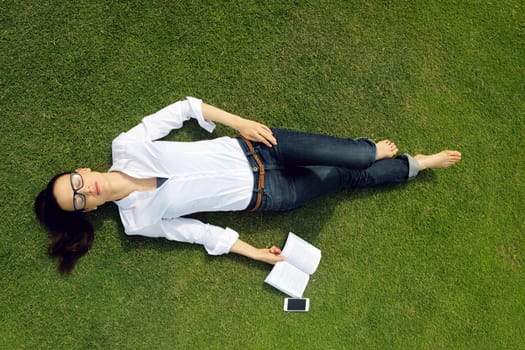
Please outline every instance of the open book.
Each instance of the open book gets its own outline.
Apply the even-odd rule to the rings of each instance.
[[[321,257],[321,252],[320,250],[291,232],[290,232],[284,247],[282,251],[281,255],[285,257],[285,261],[277,262],[265,280],[265,282],[278,289],[290,296],[295,297],[302,297],[304,291],[309,281],[310,275],[315,272],[319,264]]]

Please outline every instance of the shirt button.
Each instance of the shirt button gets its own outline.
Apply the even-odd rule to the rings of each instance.
[[[259,171],[259,167],[255,166],[252,168],[254,172],[258,172]]]

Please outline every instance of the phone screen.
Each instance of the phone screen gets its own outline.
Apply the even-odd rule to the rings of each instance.
[[[288,301],[287,306],[287,310],[290,311],[302,311],[306,310],[307,300],[305,299],[297,299],[289,298]]]

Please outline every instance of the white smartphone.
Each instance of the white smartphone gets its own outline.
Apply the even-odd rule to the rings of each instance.
[[[285,298],[284,301],[284,311],[297,312],[307,312],[309,309],[309,298]]]

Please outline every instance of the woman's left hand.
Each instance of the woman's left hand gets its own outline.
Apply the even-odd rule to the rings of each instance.
[[[260,249],[253,246],[245,242],[238,238],[234,243],[230,249],[230,252],[238,254],[243,255],[252,259],[256,260],[270,264],[274,264],[285,259],[281,254],[281,249],[275,246],[268,248],[264,248]]]
[[[284,261],[285,259],[284,257],[280,255],[282,250],[275,246],[271,246],[273,247],[267,248],[259,249],[260,253],[260,255],[258,259],[257,260],[267,263],[272,264],[274,264],[280,261]]]
[[[263,143],[267,146],[270,147],[277,144],[277,141],[272,132],[266,125],[250,120],[243,118],[237,129],[243,137],[251,141],[259,142]]]

